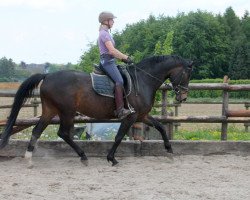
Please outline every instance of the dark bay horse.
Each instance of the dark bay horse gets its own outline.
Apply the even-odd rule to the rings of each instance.
[[[110,119],[115,118],[114,112],[115,108],[115,103],[113,98],[102,96],[96,93],[92,88],[91,78],[89,74],[76,71],[60,71],[50,74],[37,74],[33,75],[24,81],[19,88],[16,94],[8,120],[0,142],[0,148],[6,146],[10,137],[19,112],[22,105],[25,103],[26,99],[32,97],[32,91],[43,81],[40,86],[40,95],[42,106],[42,115],[33,130],[32,135],[26,153],[32,154],[38,139],[53,117],[58,115],[60,119],[60,124],[58,132],[58,136],[60,137],[73,148],[80,157],[82,162],[87,162],[87,158],[83,150],[73,140],[70,134],[74,126],[74,118],[77,112],[81,113],[87,116],[98,119]],[[153,106],[156,92],[159,87],[163,84],[165,80],[169,78],[176,95],[176,100],[180,102],[186,100],[188,91],[188,86],[192,68],[192,62],[184,59],[178,56],[156,56],[147,58],[136,64],[129,66],[128,70],[133,80],[137,80],[137,89],[133,88],[131,93],[128,97],[128,100],[135,110],[135,113],[131,114],[122,120],[114,143],[107,156],[107,160],[112,162],[113,166],[118,163],[114,156],[117,148],[125,135],[129,129],[136,121],[140,121],[148,125],[156,128],[161,134],[164,141],[164,145],[167,152],[173,152],[167,135],[164,126],[148,114]]]

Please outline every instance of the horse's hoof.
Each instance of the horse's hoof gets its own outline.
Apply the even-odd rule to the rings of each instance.
[[[114,166],[118,164],[119,163],[115,158],[111,158],[113,159],[107,157],[108,162],[112,161],[110,162],[112,162],[112,166]]]
[[[33,163],[29,163],[27,168],[29,169],[33,169],[34,168],[34,164]]]
[[[171,147],[170,148],[166,148],[167,152],[173,154],[173,151]]]
[[[119,163],[115,158],[112,162],[112,166],[114,166],[118,164]]]
[[[88,166],[89,163],[87,158],[81,158],[81,162],[86,166]]]

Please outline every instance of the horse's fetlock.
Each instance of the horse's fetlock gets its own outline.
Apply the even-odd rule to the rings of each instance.
[[[172,147],[170,143],[166,143],[168,144],[165,144],[165,149],[166,149],[168,153],[173,153]]]
[[[80,156],[81,158],[81,160],[88,160],[87,156],[85,154]]]
[[[32,152],[33,152],[35,147],[32,145],[28,145],[27,151]]]

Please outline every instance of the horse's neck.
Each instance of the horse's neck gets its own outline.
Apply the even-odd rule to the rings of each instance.
[[[169,76],[169,72],[171,68],[170,66],[169,69],[165,69],[165,71],[161,66],[160,67],[161,63],[159,63],[152,66],[150,66],[148,65],[142,68],[141,66],[140,69],[137,70],[140,75],[143,79],[145,83],[143,84],[148,84],[155,87],[151,88],[157,90],[164,82],[168,77]]]
[[[146,97],[145,98],[149,100],[149,99],[153,99],[153,96],[154,98],[156,92],[162,84],[164,82],[163,80],[159,78],[159,74],[155,73],[152,73],[151,71],[146,68],[140,68],[140,70],[137,66],[137,68],[133,69],[131,74],[135,90],[136,90],[136,92],[143,96],[146,95]]]

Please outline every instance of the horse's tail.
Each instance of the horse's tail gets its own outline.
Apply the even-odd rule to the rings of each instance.
[[[9,118],[8,117],[7,123],[5,127],[4,131],[1,136],[0,145],[0,149],[6,146],[10,137],[19,112],[22,106],[26,101],[26,100],[32,96],[33,92],[33,90],[37,87],[41,80],[42,80],[45,78],[46,74],[34,74],[23,82],[20,86],[16,93],[12,107]]]

